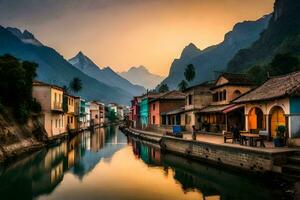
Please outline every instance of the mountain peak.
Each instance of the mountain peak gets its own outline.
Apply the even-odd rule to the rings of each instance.
[[[198,48],[197,48],[195,44],[191,43],[190,44],[186,46],[183,50],[181,54],[181,57],[179,58],[192,58],[198,56],[201,52],[202,51]]]
[[[24,30],[23,33],[20,29],[12,27],[7,27],[6,30],[7,30],[17,37],[18,38],[23,42],[29,44],[31,44],[37,46],[43,46],[43,45],[40,41],[36,39],[32,33],[27,30]]]

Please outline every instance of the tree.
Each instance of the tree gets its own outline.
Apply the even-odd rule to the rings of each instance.
[[[168,85],[164,83],[165,84],[162,84],[159,88],[159,92],[161,93],[170,91],[169,90],[169,89]]]
[[[267,71],[269,71],[271,76],[283,75],[299,70],[300,70],[300,62],[298,57],[291,55],[293,54],[277,54],[273,59],[269,65],[267,67]]]
[[[110,109],[109,108],[107,117],[110,123],[111,122],[115,122],[117,119],[117,114],[114,110]]]
[[[188,83],[184,80],[182,80],[178,85],[178,89],[183,92],[188,86]]]
[[[191,64],[187,65],[187,66],[185,70],[184,75],[187,81],[190,82],[194,80],[196,74],[195,69],[193,65],[194,64]]]
[[[27,120],[32,109],[39,110],[37,102],[33,102],[32,95],[32,84],[33,80],[36,76],[36,68],[39,66],[35,63],[25,61],[21,61],[14,57],[10,55],[0,56],[0,89],[1,91],[0,96],[1,102],[4,106],[8,106],[13,108],[14,117],[21,123],[25,123]]]
[[[82,88],[82,83],[81,79],[80,79],[77,77],[76,77],[72,79],[70,83],[69,87],[74,93],[78,93]]]
[[[256,85],[259,85],[266,81],[268,77],[267,77],[268,72],[266,70],[266,66],[261,66],[257,65],[251,68],[250,69],[247,73],[248,76],[251,81],[252,82]]]

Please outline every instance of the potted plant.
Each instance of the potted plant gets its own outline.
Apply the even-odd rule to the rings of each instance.
[[[277,147],[283,147],[284,145],[284,139],[286,130],[286,126],[282,125],[279,125],[276,130],[276,135],[273,141],[274,141],[274,146]]]

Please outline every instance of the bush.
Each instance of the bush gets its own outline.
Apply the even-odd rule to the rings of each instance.
[[[29,110],[27,106],[23,104],[21,105],[20,105],[16,108],[14,110],[14,115],[16,119],[18,122],[23,124],[26,123],[29,117]]]
[[[41,104],[35,99],[33,99],[31,103],[31,111],[35,112],[36,113],[40,113],[42,109]]]

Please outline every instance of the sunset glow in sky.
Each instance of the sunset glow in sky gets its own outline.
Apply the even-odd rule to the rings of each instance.
[[[18,27],[22,29],[27,29],[34,34],[43,43],[54,48],[66,58],[72,57],[81,50],[101,67],[110,66],[117,71],[123,71],[133,66],[145,65],[151,72],[162,75],[167,75],[173,59],[179,57],[183,48],[191,42],[202,49],[222,41],[225,33],[232,29],[235,23],[246,20],[255,20],[266,14],[272,12],[274,0],[147,0],[48,0],[0,0],[0,25]]]

